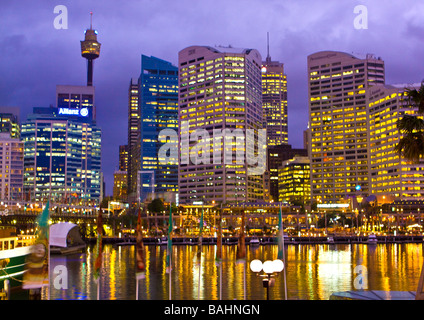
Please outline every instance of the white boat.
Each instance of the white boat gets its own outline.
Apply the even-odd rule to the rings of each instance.
[[[255,245],[259,245],[260,243],[259,239],[256,237],[252,237],[249,242],[249,244],[253,246]]]
[[[368,236],[367,243],[370,244],[377,244],[378,241],[375,234],[371,233],[373,234],[369,234]]]
[[[166,237],[162,237],[158,239],[158,244],[161,245],[167,245],[168,243],[168,238]]]
[[[30,254],[31,242],[24,238],[16,235],[16,228],[0,228],[0,290],[4,289],[4,281],[9,279],[9,284],[11,288],[21,286],[23,275],[25,271],[26,257]],[[25,236],[25,238],[29,238],[33,239],[33,236]]]

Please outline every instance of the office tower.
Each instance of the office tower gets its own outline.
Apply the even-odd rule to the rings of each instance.
[[[81,118],[89,118],[90,120],[95,122],[96,117],[95,96],[95,87],[82,86],[56,85],[56,102],[57,114],[65,116],[81,116]]]
[[[262,60],[260,53],[254,49],[243,49],[228,47],[191,46],[179,51],[179,141],[180,153],[178,178],[180,203],[191,203],[198,201],[222,203],[248,202],[263,201],[263,175],[249,174],[249,166],[247,161],[237,161],[237,153],[247,154],[251,151],[244,143],[238,142],[235,137],[229,147],[223,145],[223,139],[214,138],[214,131],[222,132],[226,128],[233,133],[239,128],[245,135],[248,129],[257,132],[263,127],[261,71]],[[204,139],[194,139],[189,135],[196,134],[195,130],[203,130],[208,134],[209,138],[205,135]],[[206,142],[205,150],[197,151],[196,140]],[[217,145],[218,154],[217,158],[208,155],[207,150],[211,150]],[[225,159],[224,153],[229,150],[232,154],[232,161]],[[196,161],[198,156],[202,157],[205,161]]]
[[[85,37],[84,41],[81,41],[81,54],[87,61],[87,86],[92,86],[93,82],[93,61],[99,57],[101,44],[97,40],[97,36],[98,32],[92,29],[92,12],[90,12],[90,28],[85,31]]]
[[[24,157],[24,143],[18,139],[14,138],[11,138],[8,132],[1,132],[0,136],[0,199],[3,200],[18,201],[23,200],[23,184],[24,162],[23,155]]]
[[[324,203],[336,203],[347,198],[370,193],[368,174],[367,108],[366,91],[373,85],[384,84],[385,80],[384,63],[380,58],[376,58],[372,55],[368,55],[364,58],[359,58],[343,52],[323,51],[308,56],[308,72],[309,123],[311,131],[311,155],[311,189],[313,200]]]
[[[101,195],[101,129],[95,125],[90,113],[77,108],[60,108],[34,108],[32,113],[22,125],[22,138],[25,144],[24,153],[24,183],[25,199],[33,201],[45,201],[50,200],[57,203],[63,203],[87,205],[94,205],[99,203]],[[58,106],[61,98],[58,94]]]
[[[165,129],[178,130],[178,68],[174,66],[169,62],[155,57],[148,57],[142,54],[141,61],[141,72],[139,80],[139,97],[141,117],[141,168],[137,179],[141,179],[138,188],[140,202],[145,200],[147,196],[157,197],[161,197],[166,201],[175,201],[175,197],[178,190],[178,178],[177,173],[178,169],[177,158],[171,159],[167,161],[159,157],[159,150],[166,140],[159,140],[160,132]],[[154,196],[152,194],[153,189]]]
[[[279,201],[281,190],[280,192],[279,185],[279,169],[284,162],[297,156],[307,156],[307,150],[299,148],[292,148],[292,146],[288,144],[282,144],[275,146],[269,147],[267,151],[267,159],[269,175],[269,186],[271,199],[275,201]]]
[[[114,175],[113,197],[113,198],[117,200],[126,201],[127,199],[127,171],[116,171],[115,170]]]
[[[119,148],[119,171],[128,171],[128,145],[120,145]]]
[[[137,192],[138,194],[137,181],[138,173],[141,169],[141,110],[139,102],[139,88],[138,79],[132,78],[130,81],[128,96],[128,144],[127,142],[128,149],[128,161],[127,188],[128,200],[130,203],[134,203],[138,202]]]
[[[282,166],[278,169],[279,173],[279,177],[278,181],[280,190],[279,197],[279,201],[283,202],[284,201],[299,205],[306,205],[310,200],[311,195],[310,190],[310,161],[308,157],[297,156],[284,162]]]
[[[18,107],[0,107],[0,132],[8,132],[11,138],[20,139],[20,111]]]
[[[394,149],[402,136],[397,127],[397,120],[402,119],[405,114],[412,115],[417,115],[417,110],[409,104],[407,94],[405,87],[419,90],[420,84],[412,85],[396,85],[376,86],[370,89],[368,93],[369,109],[369,126],[370,186],[370,193],[377,196],[380,202],[384,202],[383,199],[388,200],[421,200],[424,195],[424,165],[423,161],[416,163],[403,159],[399,155]]]
[[[272,61],[269,52],[269,43],[268,45],[268,53],[265,61],[263,61],[261,70],[262,74],[262,88],[263,110],[263,127],[267,129],[267,143],[268,147],[288,143],[288,123],[287,100],[287,77],[284,73],[284,64],[277,61]]]

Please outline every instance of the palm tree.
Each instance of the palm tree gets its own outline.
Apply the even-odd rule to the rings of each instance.
[[[417,109],[418,115],[405,115],[397,121],[397,126],[400,132],[403,136],[395,147],[395,151],[402,157],[416,163],[419,161],[420,157],[424,156],[424,121],[422,117],[424,113],[424,80],[419,89],[406,89],[409,104]]]

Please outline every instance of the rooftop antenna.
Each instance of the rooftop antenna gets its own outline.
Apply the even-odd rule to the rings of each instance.
[[[92,20],[93,12],[90,12],[90,30],[92,30]]]
[[[267,53],[266,62],[269,62],[267,63],[271,62],[271,58],[269,54],[269,32],[267,32]]]

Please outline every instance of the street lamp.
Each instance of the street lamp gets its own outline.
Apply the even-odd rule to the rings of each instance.
[[[272,261],[268,260],[262,263],[262,260],[255,259],[250,262],[250,267],[251,271],[256,273],[259,276],[264,277],[263,282],[263,287],[267,289],[267,300],[269,300],[269,288],[274,285],[275,281],[273,277],[279,276],[277,275],[284,270],[284,263],[282,260],[278,259]],[[262,270],[265,274],[261,275],[259,274]]]

